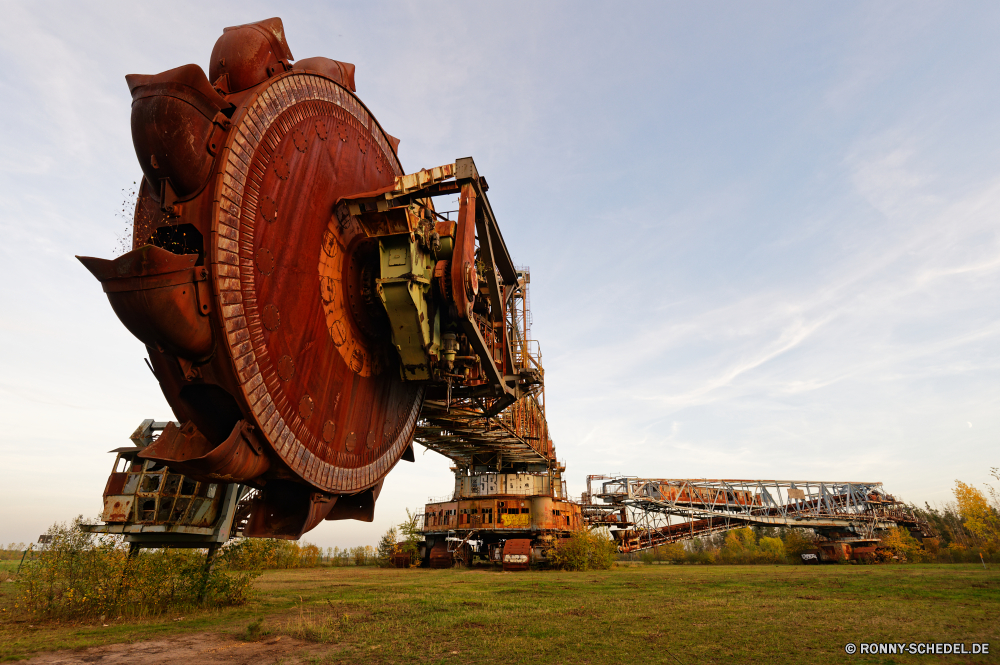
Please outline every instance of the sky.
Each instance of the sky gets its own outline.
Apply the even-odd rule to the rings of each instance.
[[[294,57],[324,56],[356,64],[358,94],[389,133],[401,139],[399,154],[407,173],[470,155],[490,184],[490,199],[514,261],[531,269],[532,332],[543,350],[549,427],[572,494],[580,494],[588,474],[611,473],[670,478],[743,478],[880,481],[897,497],[915,504],[948,502],[956,478],[983,488],[991,466],[1000,466],[1000,224],[1000,7],[995,3],[597,2],[230,3],[0,2],[5,24],[0,87],[0,542],[32,541],[53,522],[98,514],[113,455],[142,419],[173,417],[143,359],[144,347],[117,321],[99,285],[72,256],[114,257],[131,218],[123,203],[141,175],[131,143],[126,73],[155,73],[193,62],[207,69],[212,46],[224,27],[280,15]],[[449,460],[418,447],[416,464],[402,462],[388,475],[372,522],[326,522],[304,538],[327,548],[374,544],[385,529],[452,488]]]

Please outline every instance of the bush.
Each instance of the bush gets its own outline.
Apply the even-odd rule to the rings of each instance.
[[[222,559],[205,575],[205,551],[172,549],[144,550],[130,558],[126,544],[120,536],[98,536],[78,529],[83,520],[81,515],[72,524],[56,523],[48,531],[52,541],[40,547],[35,558],[26,561],[17,578],[20,594],[14,609],[38,618],[56,618],[75,619],[140,618],[157,615],[169,610],[205,605],[240,605],[249,599],[259,570],[237,573],[231,572]]]
[[[678,542],[658,547],[656,553],[659,559],[665,561],[672,563],[681,563],[687,560],[688,553],[683,543]]]
[[[934,561],[935,557],[932,552],[925,550],[917,540],[911,535],[907,529],[896,527],[882,534],[878,549],[880,560],[885,562],[893,561],[917,563]]]
[[[574,532],[569,538],[562,539],[550,553],[550,559],[554,567],[565,570],[575,571],[596,570],[604,570],[609,569],[613,566],[618,554],[616,542],[602,533],[595,531]]]
[[[787,558],[796,563],[802,563],[801,555],[806,551],[815,549],[817,546],[815,535],[810,531],[799,529],[786,529],[782,538]]]
[[[322,558],[322,552],[319,547],[313,544],[277,539],[239,538],[232,541],[224,547],[225,558],[229,567],[235,570],[250,570],[302,568],[310,568],[319,566]]]
[[[14,543],[12,542],[5,548],[0,549],[0,561],[7,560],[18,560],[22,559],[24,552],[33,546],[22,543]]]
[[[274,567],[277,559],[275,541],[263,539],[247,538],[240,538],[230,541],[223,549],[222,558],[230,569],[243,571],[256,570],[262,570]]]
[[[773,564],[786,562],[786,553],[784,543],[777,537],[762,537],[757,542],[752,528],[740,528],[727,532],[723,547],[720,552],[721,562],[736,564]]]

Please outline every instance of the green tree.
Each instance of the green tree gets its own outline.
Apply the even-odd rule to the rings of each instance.
[[[916,539],[904,528],[896,527],[883,534],[878,547],[882,560],[887,561],[895,560],[901,562],[921,562],[929,560],[930,556]]]
[[[391,527],[382,537],[379,542],[376,554],[377,565],[384,567],[392,567],[392,558],[398,551],[398,539],[396,527]]]
[[[801,563],[801,554],[809,550],[815,549],[817,546],[814,533],[808,530],[791,528],[784,531],[783,538],[783,544],[787,557],[791,559],[797,563]]]
[[[419,515],[415,510],[412,514],[408,508],[406,511],[407,519],[399,525],[399,532],[405,538],[402,547],[402,551],[410,555],[411,566],[419,565],[419,546],[423,540],[423,536],[420,525]]]
[[[978,542],[982,548],[988,552],[994,552],[1000,550],[1000,515],[996,505],[991,505],[982,492],[976,488],[957,480],[953,491],[956,497],[959,512],[965,527]],[[995,504],[997,498],[994,488],[990,487],[990,492]],[[993,468],[993,476],[997,476],[997,470]]]
[[[764,535],[757,539],[757,534],[768,534],[777,532],[769,530],[756,531],[747,527],[732,530],[728,532],[720,552],[720,557],[724,563],[749,564],[782,563],[786,561],[786,547],[780,538],[769,535]]]
[[[370,553],[372,550],[371,546],[358,546],[350,549],[350,553],[355,565],[360,566],[369,565]]]
[[[761,538],[758,544],[758,563],[786,563],[786,551],[784,543],[780,538],[766,536]]]
[[[732,563],[743,564],[752,563],[757,553],[757,546],[752,528],[745,527],[731,530],[727,533],[720,554],[721,559],[726,563]]]

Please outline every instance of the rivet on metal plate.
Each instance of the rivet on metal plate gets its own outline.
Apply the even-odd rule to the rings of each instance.
[[[271,274],[274,267],[274,260],[270,251],[266,248],[262,248],[256,253],[255,260],[258,270],[266,276]]]
[[[279,359],[277,371],[280,378],[286,381],[290,380],[294,374],[294,363],[292,359],[289,355],[284,355]]]
[[[314,408],[313,399],[308,395],[304,395],[299,402],[298,410],[300,417],[304,420],[308,420],[312,415]]]
[[[280,313],[276,306],[272,304],[269,304],[263,308],[261,320],[264,326],[268,331],[275,331],[280,325]]]
[[[289,166],[286,160],[280,155],[275,155],[272,160],[272,168],[279,179],[284,180],[288,179],[290,172]]]
[[[266,195],[262,197],[260,204],[260,209],[261,215],[266,222],[275,222],[277,218],[277,205],[275,200],[269,196]]]
[[[293,143],[299,152],[305,153],[308,148],[308,140],[304,132],[299,128],[295,128],[292,132]]]

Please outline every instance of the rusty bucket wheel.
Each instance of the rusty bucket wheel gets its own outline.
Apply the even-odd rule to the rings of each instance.
[[[409,447],[421,405],[422,388],[402,382],[384,324],[370,305],[371,262],[377,259],[363,230],[349,220],[343,224],[331,211],[342,196],[387,186],[402,172],[387,137],[362,104],[347,90],[323,75],[291,71],[267,80],[237,111],[218,165],[217,207],[213,211],[211,256],[214,286],[225,332],[224,342],[255,422],[277,455],[308,484],[329,493],[357,493],[378,483]]]
[[[132,251],[114,260],[79,257],[101,283],[119,319],[146,345],[150,366],[179,422],[138,455],[177,468],[204,481],[245,483],[259,489],[246,522],[247,534],[296,538],[323,519],[371,519],[384,476],[409,452],[423,398],[423,385],[403,380],[387,314],[377,293],[380,265],[379,243],[352,219],[334,215],[335,203],[345,197],[392,186],[402,170],[395,151],[398,141],[387,135],[354,93],[354,65],[311,57],[294,66],[279,18],[227,28],[214,47],[208,77],[198,65],[187,65],[154,75],[130,75],[133,144],[144,176],[136,205]]]

